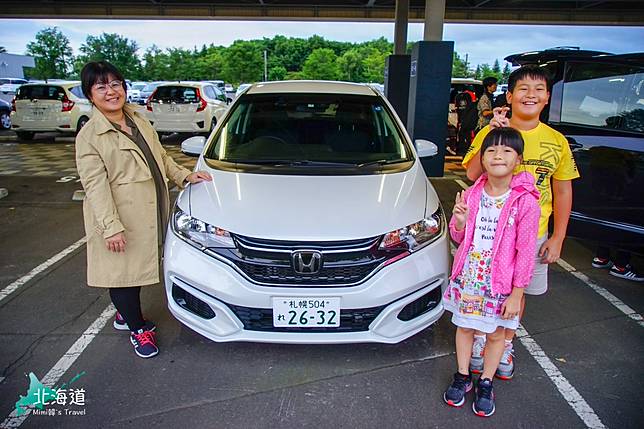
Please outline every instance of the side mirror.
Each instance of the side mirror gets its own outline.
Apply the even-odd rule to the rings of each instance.
[[[198,157],[204,149],[206,138],[202,136],[196,136],[188,138],[181,143],[181,151],[185,154],[192,156]]]
[[[422,158],[427,157],[432,157],[438,155],[438,149],[437,145],[430,141],[422,139],[416,139],[415,142],[416,149],[418,156]]]

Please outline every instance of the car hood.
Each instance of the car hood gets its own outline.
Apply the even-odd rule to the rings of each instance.
[[[189,210],[192,216],[205,222],[237,234],[258,238],[303,241],[329,241],[365,238],[380,235],[418,221],[424,217],[427,197],[431,199],[429,206],[435,210],[438,206],[438,200],[420,165],[417,161],[409,170],[399,173],[341,176],[300,176],[239,173],[209,170],[214,180],[193,185],[181,195],[178,204],[185,211]]]

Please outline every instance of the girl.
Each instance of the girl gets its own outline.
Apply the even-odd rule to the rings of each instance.
[[[453,381],[444,394],[444,401],[451,406],[460,407],[465,403],[465,395],[473,386],[469,368],[474,332],[478,330],[486,333],[487,339],[483,371],[476,388],[473,410],[477,415],[488,417],[494,413],[495,407],[492,380],[504,350],[505,328],[516,329],[524,287],[529,284],[533,269],[540,209],[538,204],[539,194],[534,184],[534,177],[526,172],[512,173],[520,164],[523,151],[523,139],[517,130],[510,128],[498,128],[491,131],[484,139],[480,153],[484,174],[462,195],[458,192],[449,226],[452,239],[460,245],[455,256],[449,285],[444,295],[444,308],[453,313],[452,321],[456,326],[456,349],[458,368]]]

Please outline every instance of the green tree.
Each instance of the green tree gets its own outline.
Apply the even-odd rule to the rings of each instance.
[[[358,48],[353,48],[346,51],[342,56],[338,58],[339,76],[341,80],[352,82],[365,82],[365,72],[364,67],[365,51]]]
[[[500,60],[496,59],[495,60],[492,67],[492,72],[496,78],[497,77],[500,80],[502,77],[502,73],[499,61]]]
[[[245,41],[237,40],[229,47],[225,51],[223,55],[222,78],[227,81],[237,85],[244,82],[255,82],[263,80],[264,68],[263,52],[259,44],[255,41]]]
[[[457,52],[454,52],[453,56],[452,77],[464,78],[469,76],[469,72],[467,68],[467,65],[463,59],[461,59]]]
[[[306,79],[327,80],[337,80],[339,75],[339,69],[337,61],[337,57],[331,48],[318,48],[313,51],[306,60],[302,68],[302,74]]]
[[[285,79],[287,75],[287,71],[285,67],[280,65],[279,65],[269,68],[268,75],[268,79],[271,81],[276,81],[283,80]]]
[[[27,44],[27,54],[33,56],[35,60],[35,67],[27,72],[29,76],[40,79],[57,78],[65,78],[72,61],[72,51],[69,40],[57,27],[51,27],[42,30],[37,33],[34,41]]]
[[[99,61],[104,60],[113,64],[126,78],[135,79],[139,79],[142,73],[140,60],[137,55],[138,46],[136,42],[127,38],[114,33],[104,33],[99,36],[88,36],[85,43],[80,47],[81,55],[76,59],[75,69],[79,72],[83,65],[90,61]]]
[[[509,76],[511,73],[511,68],[509,63],[506,63],[502,71],[502,83],[508,83]]]
[[[364,67],[365,81],[370,82],[384,83],[384,70],[386,58],[388,53],[379,51],[375,48],[371,48],[368,54],[364,60]]]

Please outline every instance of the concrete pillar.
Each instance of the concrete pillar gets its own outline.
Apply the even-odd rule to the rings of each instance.
[[[442,41],[443,35],[443,29],[445,12],[446,0],[426,0],[425,11],[424,34],[423,40],[428,41]]]
[[[395,17],[394,40],[394,55],[402,55],[406,54],[406,50],[408,27],[409,4],[409,0],[396,0]]]

